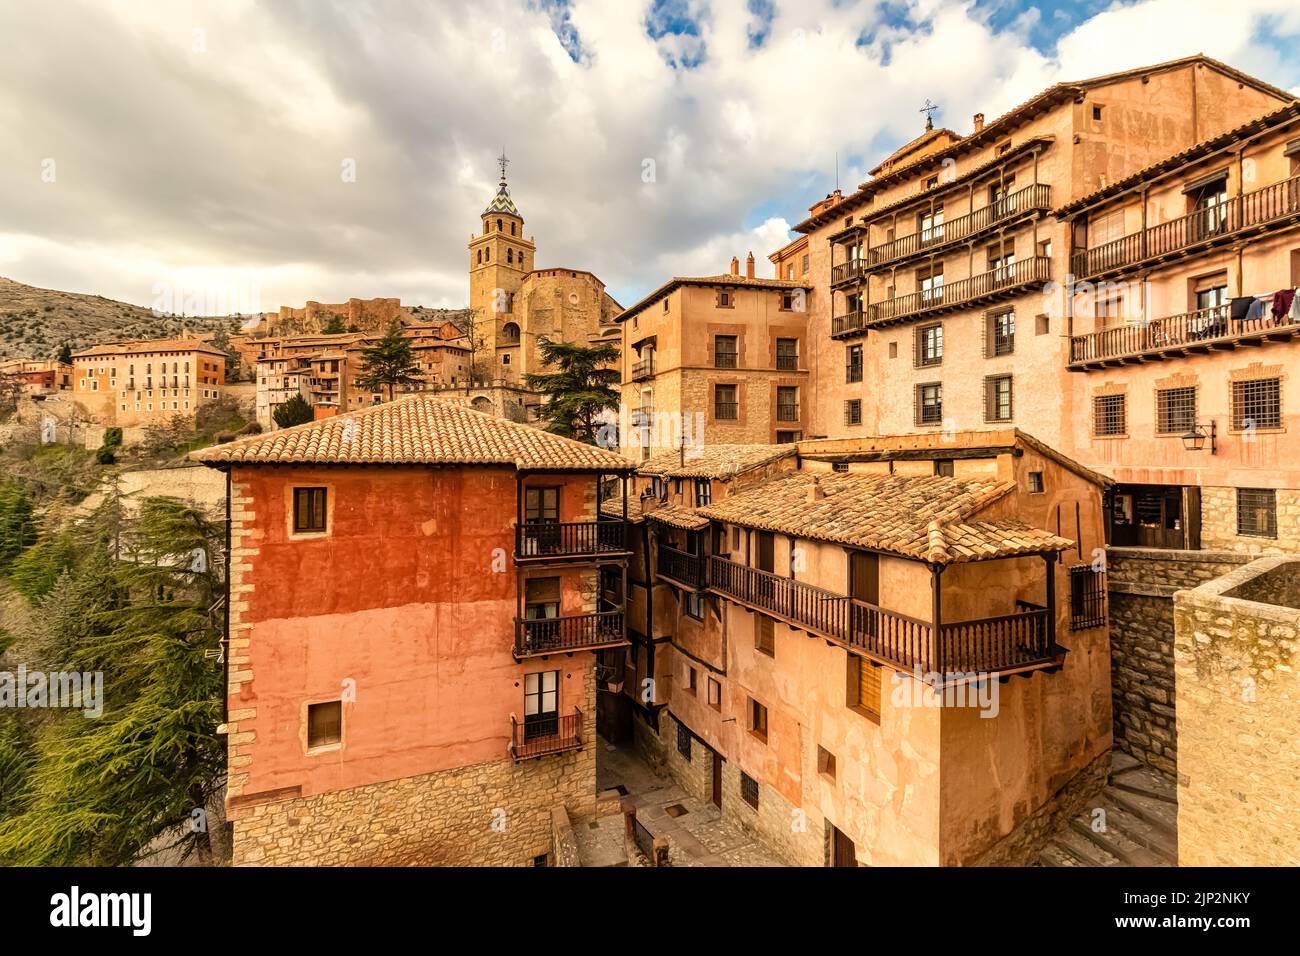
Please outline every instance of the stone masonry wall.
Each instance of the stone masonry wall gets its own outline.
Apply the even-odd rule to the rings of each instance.
[[[1111,548],[1107,557],[1114,736],[1114,746],[1145,764],[1172,776],[1177,772],[1177,741],[1175,705],[1173,594],[1181,588],[1195,587],[1238,567],[1247,559],[1244,555],[1209,552]]]
[[[596,768],[595,727],[584,727],[585,749],[515,763],[510,758],[343,790],[237,808],[232,811],[233,865],[403,865],[530,866],[536,856],[553,852],[553,812],[558,805],[572,816],[592,815],[595,810]],[[594,672],[588,670],[586,714],[594,713]]]
[[[1237,534],[1237,495],[1235,487],[1206,487],[1202,488],[1201,519],[1201,544],[1203,548],[1254,554],[1300,551],[1300,491],[1289,489],[1276,489],[1276,538],[1267,538]]]
[[[1300,800],[1296,785],[1300,777],[1300,752],[1295,743],[1300,733],[1300,597],[1300,559],[1280,556],[1260,559],[1200,588],[1180,592],[1174,600],[1176,681],[1179,704],[1178,818],[1179,864],[1183,866],[1300,866]],[[1235,595],[1242,592],[1283,602],[1278,604],[1246,600]]]

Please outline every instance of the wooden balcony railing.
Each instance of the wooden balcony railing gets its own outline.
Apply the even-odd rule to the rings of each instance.
[[[527,717],[521,722],[515,716],[511,715],[511,756],[517,761],[580,749],[584,746],[584,717],[581,709],[575,708],[573,713],[564,715],[552,714]]]
[[[703,587],[706,581],[705,566],[706,558],[700,555],[692,554],[661,543],[657,551],[657,573],[683,585],[698,589]]]
[[[983,301],[991,301],[1019,291],[1024,287],[1049,281],[1051,260],[1047,257],[1035,256],[967,278],[933,288],[899,296],[881,303],[869,304],[867,326],[882,325],[931,312],[970,305]]]
[[[626,641],[624,610],[614,610],[549,618],[517,620],[517,635],[515,653],[516,658],[581,650],[593,647],[615,645]]]
[[[1221,306],[1155,319],[1145,323],[1138,322],[1071,337],[1070,364],[1076,368],[1097,368],[1143,361],[1147,357],[1167,353],[1181,354],[1190,351],[1207,351],[1213,347],[1232,347],[1238,344],[1255,344],[1270,337],[1287,338],[1300,334],[1300,326],[1288,317],[1275,318],[1267,312],[1260,318],[1252,320],[1231,320],[1229,305]]]
[[[631,381],[638,381],[654,377],[655,373],[655,364],[653,356],[633,363],[631,370]]]
[[[563,522],[554,521],[528,522],[516,528],[516,558],[568,557],[626,552],[626,524],[621,520],[603,519],[597,521]]]
[[[865,315],[860,309],[832,317],[832,337],[836,337],[841,335],[864,330],[865,326]]]
[[[858,258],[833,266],[831,280],[832,285],[855,280],[861,278],[865,273],[866,260]]]
[[[1071,258],[1071,271],[1076,280],[1088,279],[1111,273],[1115,273],[1182,252],[1196,246],[1214,244],[1237,233],[1278,222],[1300,218],[1300,175],[1230,199],[1216,206],[1198,209],[1188,214],[1093,248],[1079,251]]]
[[[945,246],[963,241],[1020,215],[1051,209],[1051,187],[1045,184],[1032,184],[1009,194],[971,213],[867,250],[867,261],[871,267],[893,262],[916,255],[933,253]]]
[[[1055,659],[1054,636],[1048,609],[1039,608],[985,619],[941,625],[937,642],[932,623],[712,555],[708,562],[708,587],[713,591],[799,628],[829,639],[904,671],[919,670],[947,675],[976,672],[988,673],[1049,663]]]

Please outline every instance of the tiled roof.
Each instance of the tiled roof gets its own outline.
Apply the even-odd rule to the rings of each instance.
[[[484,211],[487,214],[500,212],[516,216],[520,216],[511,196],[507,184],[502,181],[496,194]]]
[[[1014,482],[962,479],[940,476],[903,476],[794,472],[764,482],[697,511],[707,518],[748,527],[838,543],[943,564],[964,562],[1013,555],[1067,550],[1074,543],[1038,528],[1007,520],[980,521],[977,513],[1014,490]],[[815,483],[824,494],[812,498]]]
[[[529,426],[501,419],[421,393],[396,401],[290,428],[207,448],[190,454],[190,458],[214,466],[233,464],[370,464],[507,465],[521,469],[622,472],[633,470],[635,463],[614,453]]]
[[[692,277],[673,277],[641,300],[630,306],[614,318],[620,323],[640,312],[682,286],[714,286],[745,287],[781,291],[786,291],[798,289],[811,290],[815,287],[810,281],[754,277],[728,274],[714,276]]]
[[[798,446],[794,444],[707,444],[702,448],[670,451],[659,454],[642,463],[637,469],[639,474],[670,478],[725,478],[796,453]]]
[[[73,352],[74,357],[108,356],[163,352],[185,352],[196,351],[223,356],[227,353],[206,342],[196,339],[159,339],[104,343]]]

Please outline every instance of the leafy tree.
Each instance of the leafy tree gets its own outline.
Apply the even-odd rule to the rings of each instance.
[[[223,528],[192,507],[176,499],[154,498],[142,501],[139,514],[126,524],[130,547],[114,560],[107,538],[64,576],[40,606],[50,639],[43,645],[43,669],[103,673],[102,716],[87,719],[80,711],[58,711],[48,717],[35,736],[30,767],[21,768],[27,784],[19,795],[0,795],[18,810],[0,822],[0,862],[21,865],[126,865],[143,857],[161,836],[174,837],[183,854],[212,852],[208,831],[196,832],[188,826],[193,809],[207,807],[220,787],[224,771],[224,748],[214,729],[221,716],[222,670],[207,654],[220,646],[224,567],[218,558]]]
[[[73,359],[71,345],[64,341],[57,354],[57,361],[63,364],[69,365],[73,364]]]
[[[273,419],[279,427],[286,428],[312,421],[314,416],[313,409],[299,393],[276,407],[272,414]]]
[[[540,356],[547,367],[556,366],[557,372],[526,375],[526,383],[529,388],[545,393],[547,397],[539,411],[539,417],[545,422],[547,431],[595,444],[602,412],[619,407],[619,395],[615,386],[620,382],[620,373],[613,365],[619,358],[618,348],[610,343],[588,346],[563,342],[552,342],[544,338],[539,340]]]
[[[403,324],[397,319],[389,324],[383,337],[373,345],[362,350],[362,368],[357,380],[359,387],[366,391],[377,392],[387,389],[388,400],[392,402],[394,386],[418,383],[420,370],[413,358],[409,340],[405,337]]]

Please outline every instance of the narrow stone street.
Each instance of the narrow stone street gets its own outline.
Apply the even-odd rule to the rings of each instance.
[[[670,866],[721,867],[781,866],[782,862],[742,829],[722,821],[719,807],[692,797],[670,779],[658,775],[629,746],[621,747],[598,737],[597,774],[598,793],[616,789],[635,799],[639,819],[653,835],[668,840]],[[643,857],[629,863],[624,844],[623,814],[615,814],[576,824],[575,833],[582,865],[596,867],[646,865]]]

